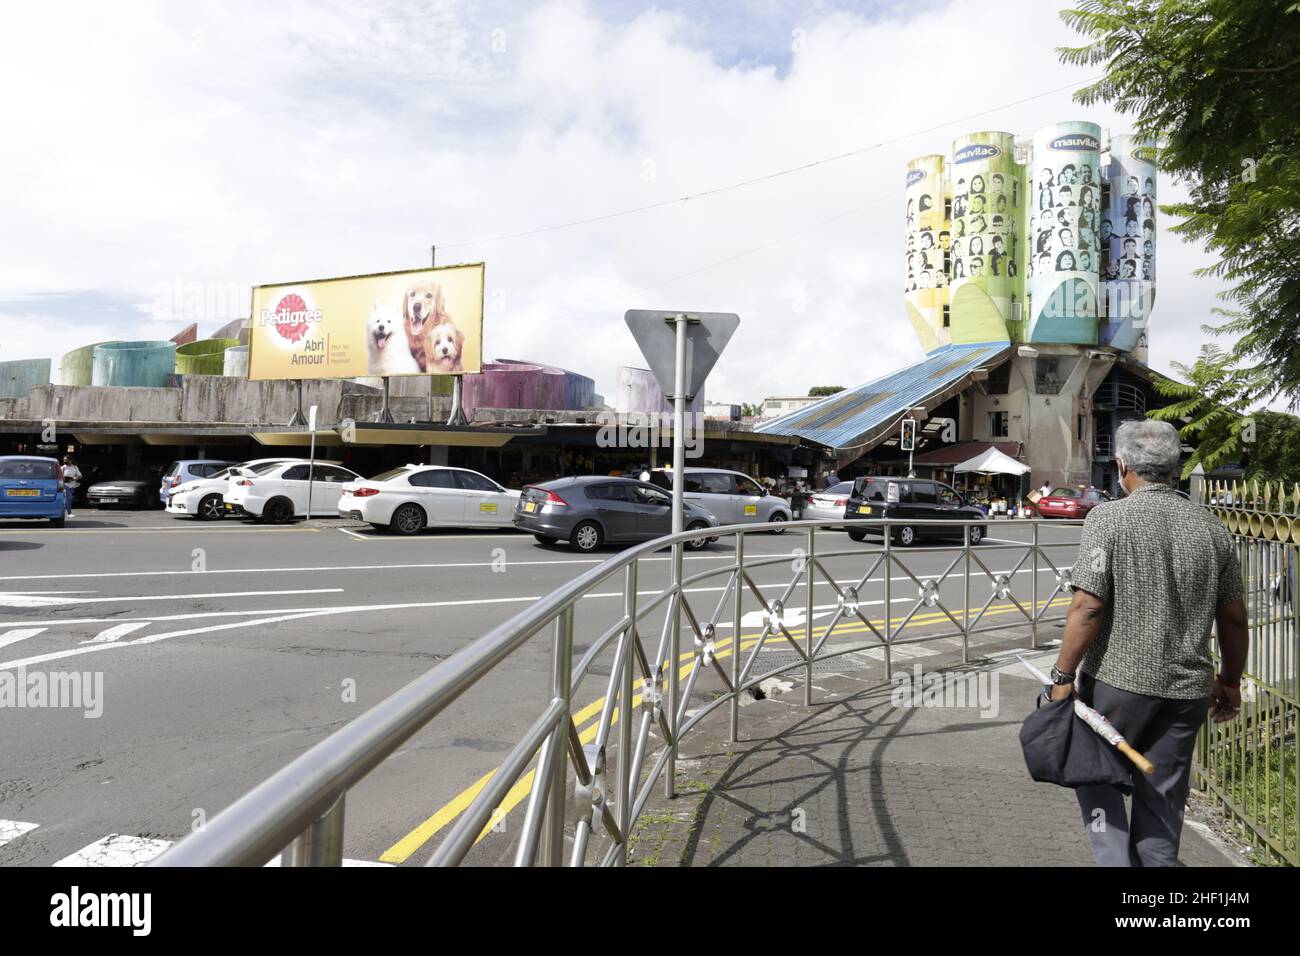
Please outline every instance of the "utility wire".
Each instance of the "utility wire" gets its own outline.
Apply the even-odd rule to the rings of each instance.
[[[1087,80],[1074,82],[929,127],[842,153],[763,175],[687,195],[595,216],[507,234],[439,246],[443,249],[454,249],[518,239],[610,220],[714,196],[731,191],[766,182],[865,154],[902,141],[936,131],[1085,84],[1093,83],[1103,78],[1099,76]]]

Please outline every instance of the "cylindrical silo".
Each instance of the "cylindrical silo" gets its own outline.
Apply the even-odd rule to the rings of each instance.
[[[954,343],[1005,341],[1009,338],[1007,322],[1011,317],[1013,300],[1019,284],[1016,265],[1019,252],[1018,222],[1020,205],[1024,200],[1020,165],[1016,162],[1014,135],[998,131],[969,133],[955,141],[948,175],[951,185],[951,219],[950,332]]]
[[[924,349],[928,352],[953,341],[944,318],[945,307],[950,303],[945,258],[950,240],[943,155],[927,155],[912,160],[908,165],[906,184],[906,265],[905,298],[908,317]]]
[[[108,342],[100,342],[86,345],[66,353],[62,358],[60,364],[60,384],[67,386],[88,386],[92,384],[93,376],[93,364],[94,350]]]
[[[203,374],[220,375],[224,370],[224,351],[238,345],[238,339],[215,338],[196,341],[178,346],[176,352],[176,372],[180,374],[197,375]]]
[[[109,342],[95,347],[93,355],[92,384],[96,386],[164,387],[175,370],[177,345],[168,341]]]
[[[1117,135],[1112,138],[1107,173],[1109,200],[1101,222],[1101,233],[1106,322],[1102,328],[1101,341],[1125,352],[1137,349],[1148,323],[1155,297],[1156,181],[1155,151],[1151,143],[1128,135]]]
[[[1096,344],[1097,338],[1097,305],[1100,249],[1099,230],[1102,171],[1100,167],[1100,126],[1086,122],[1062,122],[1039,129],[1034,136],[1029,221],[1033,270],[1030,285],[1031,310],[1027,341],[1050,343]]]
[[[222,353],[223,359],[222,373],[224,376],[246,378],[248,373],[248,345],[236,345],[227,349]]]

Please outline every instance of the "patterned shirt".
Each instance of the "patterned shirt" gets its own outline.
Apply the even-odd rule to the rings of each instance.
[[[1078,559],[1071,574],[1072,585],[1098,596],[1107,605],[1101,627],[1082,659],[1081,670],[1096,679],[1129,692],[1165,698],[1194,699],[1209,696],[1215,675],[1209,647],[1217,607],[1243,596],[1241,569],[1231,534],[1208,511],[1177,494],[1170,486],[1146,484],[1125,498],[1093,508],[1084,523]]]

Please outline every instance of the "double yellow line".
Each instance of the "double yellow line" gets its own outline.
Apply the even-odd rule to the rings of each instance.
[[[397,864],[403,863],[468,808],[496,773],[494,768],[434,813],[385,851],[379,859],[383,862]],[[490,833],[495,822],[502,819],[529,795],[532,789],[535,771],[530,769],[508,791],[492,821],[478,835],[476,843]],[[599,730],[599,716],[606,698],[600,697],[572,715],[574,725],[580,728],[579,737],[583,744],[593,742]],[[942,611],[912,617],[907,626],[941,622],[949,619]],[[695,652],[691,651],[679,655],[680,678],[685,680],[694,664]],[[836,627],[832,636],[868,632],[867,626],[861,623]],[[728,638],[715,643],[715,659],[725,658],[732,653],[732,639]],[[745,651],[757,644],[761,630],[741,635],[740,650]],[[984,616],[1019,612],[1018,608],[1010,604],[992,605]],[[798,630],[788,628],[792,637],[806,638],[806,627]],[[642,694],[636,693],[632,702],[634,708],[641,706]],[[615,708],[610,725],[617,725],[619,713]],[[872,620],[874,627],[884,629],[884,620]],[[890,620],[890,626],[901,624],[904,617]],[[1051,602],[1040,602],[1040,609],[1048,606]],[[971,613],[978,613],[979,608],[970,608]],[[778,633],[775,640],[782,641]]]

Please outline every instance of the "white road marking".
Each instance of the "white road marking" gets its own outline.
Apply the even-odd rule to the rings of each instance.
[[[43,632],[47,628],[43,627],[37,627],[35,628],[21,628],[7,631],[0,635],[0,648],[11,645],[23,640],[37,635]]]
[[[109,628],[102,631],[93,638],[79,643],[85,644],[107,643],[116,641],[128,634],[147,626],[149,622],[126,622]]]
[[[56,867],[133,867],[146,865],[171,847],[174,841],[111,834],[52,864]],[[388,867],[392,864],[344,858],[343,863],[344,867]],[[268,867],[277,867],[281,865],[280,858],[276,858],[264,865]],[[35,825],[20,824],[31,828]]]
[[[317,589],[304,589],[207,593],[193,594],[93,597],[83,598],[56,598],[36,597],[15,593],[0,593],[0,605],[19,607],[54,606],[118,602],[160,601],[262,596],[281,596],[311,594],[342,593],[344,588],[321,588]]]
[[[0,819],[0,847],[37,828],[40,824]]]
[[[365,541],[370,540],[365,536],[361,535],[350,529],[344,528],[338,528],[339,531],[357,540]]]

